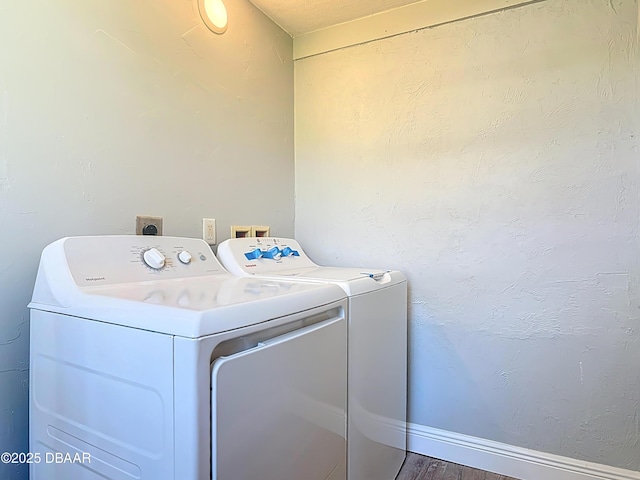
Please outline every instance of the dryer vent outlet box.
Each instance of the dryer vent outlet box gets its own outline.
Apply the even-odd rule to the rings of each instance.
[[[268,226],[252,226],[251,232],[253,237],[269,237],[270,235],[270,227]]]
[[[154,216],[136,216],[136,235],[150,235],[161,236],[163,233],[163,218]]]
[[[252,227],[250,226],[241,226],[233,225],[235,226],[231,226],[231,238],[240,238],[251,237],[252,235]]]

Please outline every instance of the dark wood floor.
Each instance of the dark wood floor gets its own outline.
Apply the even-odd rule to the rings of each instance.
[[[406,460],[396,480],[517,480],[512,478],[447,462],[419,455],[414,453],[408,452]]]

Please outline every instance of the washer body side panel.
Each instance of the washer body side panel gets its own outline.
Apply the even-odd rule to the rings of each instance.
[[[348,480],[385,480],[396,477],[406,456],[407,360],[407,283],[403,283],[349,298],[349,349],[348,374],[349,380],[348,415]]]

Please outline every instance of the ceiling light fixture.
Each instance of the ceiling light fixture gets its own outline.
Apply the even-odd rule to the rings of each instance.
[[[217,34],[222,34],[227,30],[228,22],[227,10],[222,0],[197,0],[199,13],[204,23],[211,31]]]

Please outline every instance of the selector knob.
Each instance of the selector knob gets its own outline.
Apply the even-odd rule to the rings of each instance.
[[[263,256],[264,258],[277,260],[281,258],[282,254],[281,250],[276,246],[275,246],[263,252]]]
[[[160,251],[155,248],[151,248],[143,253],[143,259],[146,265],[153,269],[157,270],[162,269],[165,265],[166,260],[164,255]]]
[[[186,265],[190,264],[192,260],[192,257],[190,253],[186,251],[182,251],[178,254],[178,258],[180,262]]]
[[[283,257],[295,256],[299,256],[299,252],[295,250],[294,250],[287,246],[283,249],[282,249],[281,253]]]
[[[255,249],[255,250],[248,252],[244,254],[248,261],[249,260],[253,260],[261,258],[263,256],[263,252],[259,249]]]

